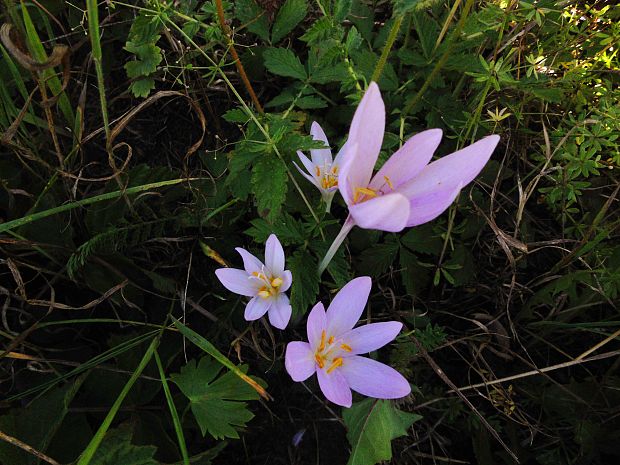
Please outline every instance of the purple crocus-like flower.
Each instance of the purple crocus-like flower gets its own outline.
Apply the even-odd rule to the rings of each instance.
[[[371,288],[371,279],[367,277],[360,277],[351,281],[342,288],[335,297],[326,312],[322,303],[317,303],[310,312],[307,322],[307,330],[308,342],[295,341],[288,343],[285,356],[285,367],[294,381],[304,381],[316,372],[320,388],[328,400],[345,407],[350,407],[352,403],[352,390],[370,397],[385,399],[401,398],[409,394],[411,390],[409,383],[399,372],[384,364],[358,355],[379,349],[394,339],[402,329],[402,323],[394,321],[369,324],[352,329],[363,313]]]
[[[338,187],[349,209],[349,215],[340,233],[330,248],[319,269],[323,271],[350,230],[356,225],[362,228],[395,232],[433,220],[447,209],[453,202],[462,188],[476,177],[488,161],[499,141],[499,136],[494,135],[486,137],[460,150],[429,163],[442,138],[442,131],[438,129],[426,130],[412,137],[388,159],[379,171],[373,176],[373,171],[381,148],[385,126],[385,108],[377,83],[371,82],[354,115],[346,144],[343,148],[343,161],[338,179]]]
[[[284,329],[290,320],[292,309],[288,298],[285,292],[290,288],[292,281],[292,275],[290,271],[284,269],[285,265],[284,251],[276,236],[272,233],[266,241],[265,258],[265,264],[243,248],[235,248],[241,256],[244,264],[244,269],[222,268],[216,270],[216,276],[225,287],[232,292],[252,298],[246,306],[244,316],[247,321],[257,320],[267,313],[271,324],[278,329]]]
[[[338,177],[343,151],[339,152],[334,160],[332,157],[332,152],[328,147],[321,149],[310,149],[311,159],[310,159],[300,151],[297,152],[299,159],[307,171],[305,173],[295,162],[294,164],[301,174],[318,188],[328,209],[335,193],[338,187]],[[319,123],[313,122],[311,126],[311,134],[314,140],[323,142],[327,147],[329,145],[327,138]]]

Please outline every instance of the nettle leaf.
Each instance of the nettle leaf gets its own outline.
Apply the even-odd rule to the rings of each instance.
[[[314,109],[323,108],[327,107],[327,102],[321,98],[317,96],[305,96],[296,100],[296,106],[302,109]]]
[[[439,255],[442,249],[443,241],[439,234],[434,234],[431,225],[427,224],[411,229],[406,233],[400,237],[400,242],[409,249],[414,252],[417,252],[434,255]]]
[[[306,70],[298,57],[291,50],[283,48],[271,48],[264,51],[263,55],[266,68],[272,73],[281,76],[295,78],[301,80],[306,80],[307,78]]]
[[[125,424],[113,430],[108,431],[89,464],[94,465],[158,465],[158,462],[152,458],[157,450],[156,446],[138,446],[131,444],[133,433],[131,425]]]
[[[255,416],[248,410],[246,400],[258,400],[259,394],[250,385],[244,382],[234,373],[230,371],[218,377],[222,367],[218,362],[209,357],[202,357],[197,365],[195,360],[191,360],[188,364],[181,368],[180,373],[171,375],[171,379],[189,400],[192,412],[201,429],[203,436],[208,433],[216,439],[233,438],[239,438],[238,429],[244,427]],[[241,370],[246,374],[247,366],[240,366]]]
[[[258,159],[254,164],[251,181],[252,185],[252,189],[257,201],[257,207],[259,214],[265,215],[271,220],[277,217],[286,197],[288,187],[287,183],[288,181],[286,167],[281,160],[272,155],[265,154]]]
[[[342,22],[348,15],[351,9],[352,4],[352,0],[336,0],[335,4],[334,15],[334,20],[337,22]]]
[[[291,294],[291,303],[293,311],[293,318],[298,319],[309,312],[310,308],[315,304],[319,289],[319,282],[317,270],[319,265],[312,255],[306,250],[297,250],[288,261],[288,267],[291,271],[294,278],[292,283]]]
[[[270,223],[263,219],[256,219],[251,221],[252,227],[245,231],[245,234],[250,235],[257,243],[264,243],[271,233],[276,234],[278,238],[283,245],[298,244],[303,244],[308,237],[307,233],[302,222],[297,220],[287,213],[282,213],[275,222]]]
[[[415,422],[421,419],[420,415],[404,412],[397,409],[388,401],[369,398],[360,402],[354,403],[350,409],[344,410],[343,415],[344,422],[348,429],[347,437],[353,449],[347,465],[372,465],[392,458],[391,440],[407,434],[407,429]]]
[[[287,0],[281,8],[280,8],[276,17],[272,32],[272,42],[275,43],[279,41],[294,29],[305,17],[307,13],[307,4],[306,0]]]
[[[399,243],[394,237],[390,236],[384,243],[374,245],[373,247],[365,249],[360,256],[361,262],[359,268],[361,272],[367,273],[375,277],[385,272],[392,264],[399,250]]]
[[[269,23],[268,18],[264,10],[253,0],[237,0],[234,2],[235,6],[235,16],[245,25],[247,25],[247,29],[258,36],[265,41],[269,41]]]

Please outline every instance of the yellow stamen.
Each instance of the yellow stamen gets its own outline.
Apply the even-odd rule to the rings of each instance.
[[[324,362],[323,358],[319,355],[315,355],[315,361],[316,361],[318,366],[322,369],[324,366]]]
[[[276,288],[282,285],[283,281],[280,277],[276,278],[271,281],[271,285],[275,288]]]
[[[349,345],[345,344],[341,344],[340,348],[348,352],[352,352],[352,348]]]
[[[333,166],[331,172],[335,175],[337,175],[339,170],[338,166]]]
[[[337,357],[339,358],[334,359],[332,363],[328,369],[327,370],[327,374],[331,373],[334,370],[338,367],[342,366],[343,362],[343,360],[341,357]]]
[[[373,198],[377,196],[378,195],[376,191],[370,188],[358,187],[359,188],[355,188],[354,193],[353,203],[357,203],[357,202],[362,199],[359,197],[363,197],[365,196],[369,198]]]
[[[384,179],[388,185],[392,190],[394,190],[394,186],[389,177],[388,176],[384,176]]]
[[[331,336],[330,336],[328,340],[328,344],[333,344],[333,343],[335,339],[333,335]]]
[[[267,277],[261,272],[254,271],[253,273],[252,271],[252,275],[260,279],[264,279],[263,280]]]
[[[316,174],[317,178],[319,176],[321,176],[321,171],[320,167],[316,166]]]
[[[261,288],[261,290],[259,290],[258,295],[259,296],[264,299],[270,297],[271,293],[265,288]]]
[[[320,344],[318,348],[318,352],[322,352],[323,351],[325,347],[326,332],[327,331],[323,330],[321,336],[321,340]]]

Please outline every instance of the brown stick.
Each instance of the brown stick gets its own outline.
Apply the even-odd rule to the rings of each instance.
[[[224,33],[229,41],[230,51],[235,63],[236,67],[247,90],[257,110],[261,114],[265,113],[260,103],[248,78],[244,68],[235,48],[230,28],[226,23],[223,7],[222,0],[215,0],[220,25]]]
[[[0,431],[0,440],[3,440],[17,447],[18,447],[44,461],[52,465],[61,465],[60,463],[53,459],[40,452],[29,445],[23,442],[18,439],[8,435]]]

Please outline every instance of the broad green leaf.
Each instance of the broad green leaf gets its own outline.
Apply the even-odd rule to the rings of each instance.
[[[158,465],[158,462],[152,458],[157,450],[156,446],[138,446],[131,444],[133,433],[132,428],[130,424],[125,424],[113,430],[109,430],[103,439],[91,461],[91,465]]]
[[[269,41],[269,25],[268,18],[264,10],[253,0],[236,0],[234,3],[236,16],[244,25],[247,24],[247,29],[258,36],[265,41]]]
[[[352,4],[352,0],[335,0],[334,18],[335,22],[342,22],[348,15],[351,9]]]
[[[373,276],[377,276],[386,271],[395,259],[399,249],[399,242],[392,237],[390,237],[383,243],[374,245],[372,248],[365,249],[360,255],[361,262],[359,268],[361,272],[367,273]]]
[[[297,319],[309,312],[310,308],[316,303],[316,297],[319,291],[318,264],[312,255],[306,250],[297,250],[288,261],[288,267],[294,276],[291,291],[291,303],[293,311],[293,318]]]
[[[353,449],[347,465],[372,465],[392,458],[391,441],[396,438],[407,434],[407,429],[415,422],[421,419],[420,415],[404,412],[397,409],[388,401],[369,398],[355,404],[349,409],[343,411],[344,422],[348,429],[347,437]]]
[[[400,238],[400,242],[409,249],[414,252],[437,255],[441,252],[443,241],[439,235],[433,233],[432,226],[427,224],[428,225],[422,225],[411,229]]]
[[[210,434],[216,439],[233,438],[239,438],[237,430],[245,426],[254,416],[247,408],[246,400],[256,400],[260,397],[256,391],[232,372],[228,372],[218,377],[222,366],[210,357],[202,357],[196,366],[196,360],[191,361],[181,369],[180,373],[172,375],[171,379],[181,390],[190,401],[190,407],[201,429],[203,435]],[[245,373],[248,366],[242,366],[241,370]]]
[[[263,55],[266,68],[272,73],[281,76],[295,78],[301,80],[306,80],[307,76],[305,68],[298,57],[291,50],[283,48],[270,48],[265,51]]]
[[[154,79],[149,77],[138,79],[132,82],[130,86],[130,89],[135,97],[141,97],[146,98],[150,93],[150,91],[154,89],[155,85]]]
[[[307,13],[307,4],[306,0],[287,0],[280,8],[276,17],[272,32],[272,42],[277,43],[295,28],[305,17]]]
[[[311,95],[309,96],[302,97],[296,100],[296,106],[302,109],[313,109],[324,108],[328,106],[326,101],[317,96]]]
[[[272,219],[277,217],[285,200],[287,191],[287,176],[286,167],[281,160],[270,154],[265,154],[255,162],[251,180],[252,185],[252,189],[257,201],[257,208],[260,215]]]
[[[257,243],[264,243],[271,233],[276,234],[278,238],[283,245],[297,244],[301,244],[307,240],[307,236],[303,223],[297,220],[287,213],[283,213],[272,224],[261,218],[250,221],[252,227],[245,231],[245,234],[250,235]]]
[[[69,383],[61,388],[57,388],[36,399],[25,408],[12,409],[9,413],[0,417],[0,431],[1,431],[15,438],[44,453],[67,413],[69,405],[83,381],[83,378],[79,378],[73,383]],[[32,455],[0,439],[0,457],[2,465],[25,465],[38,463],[37,459]]]

